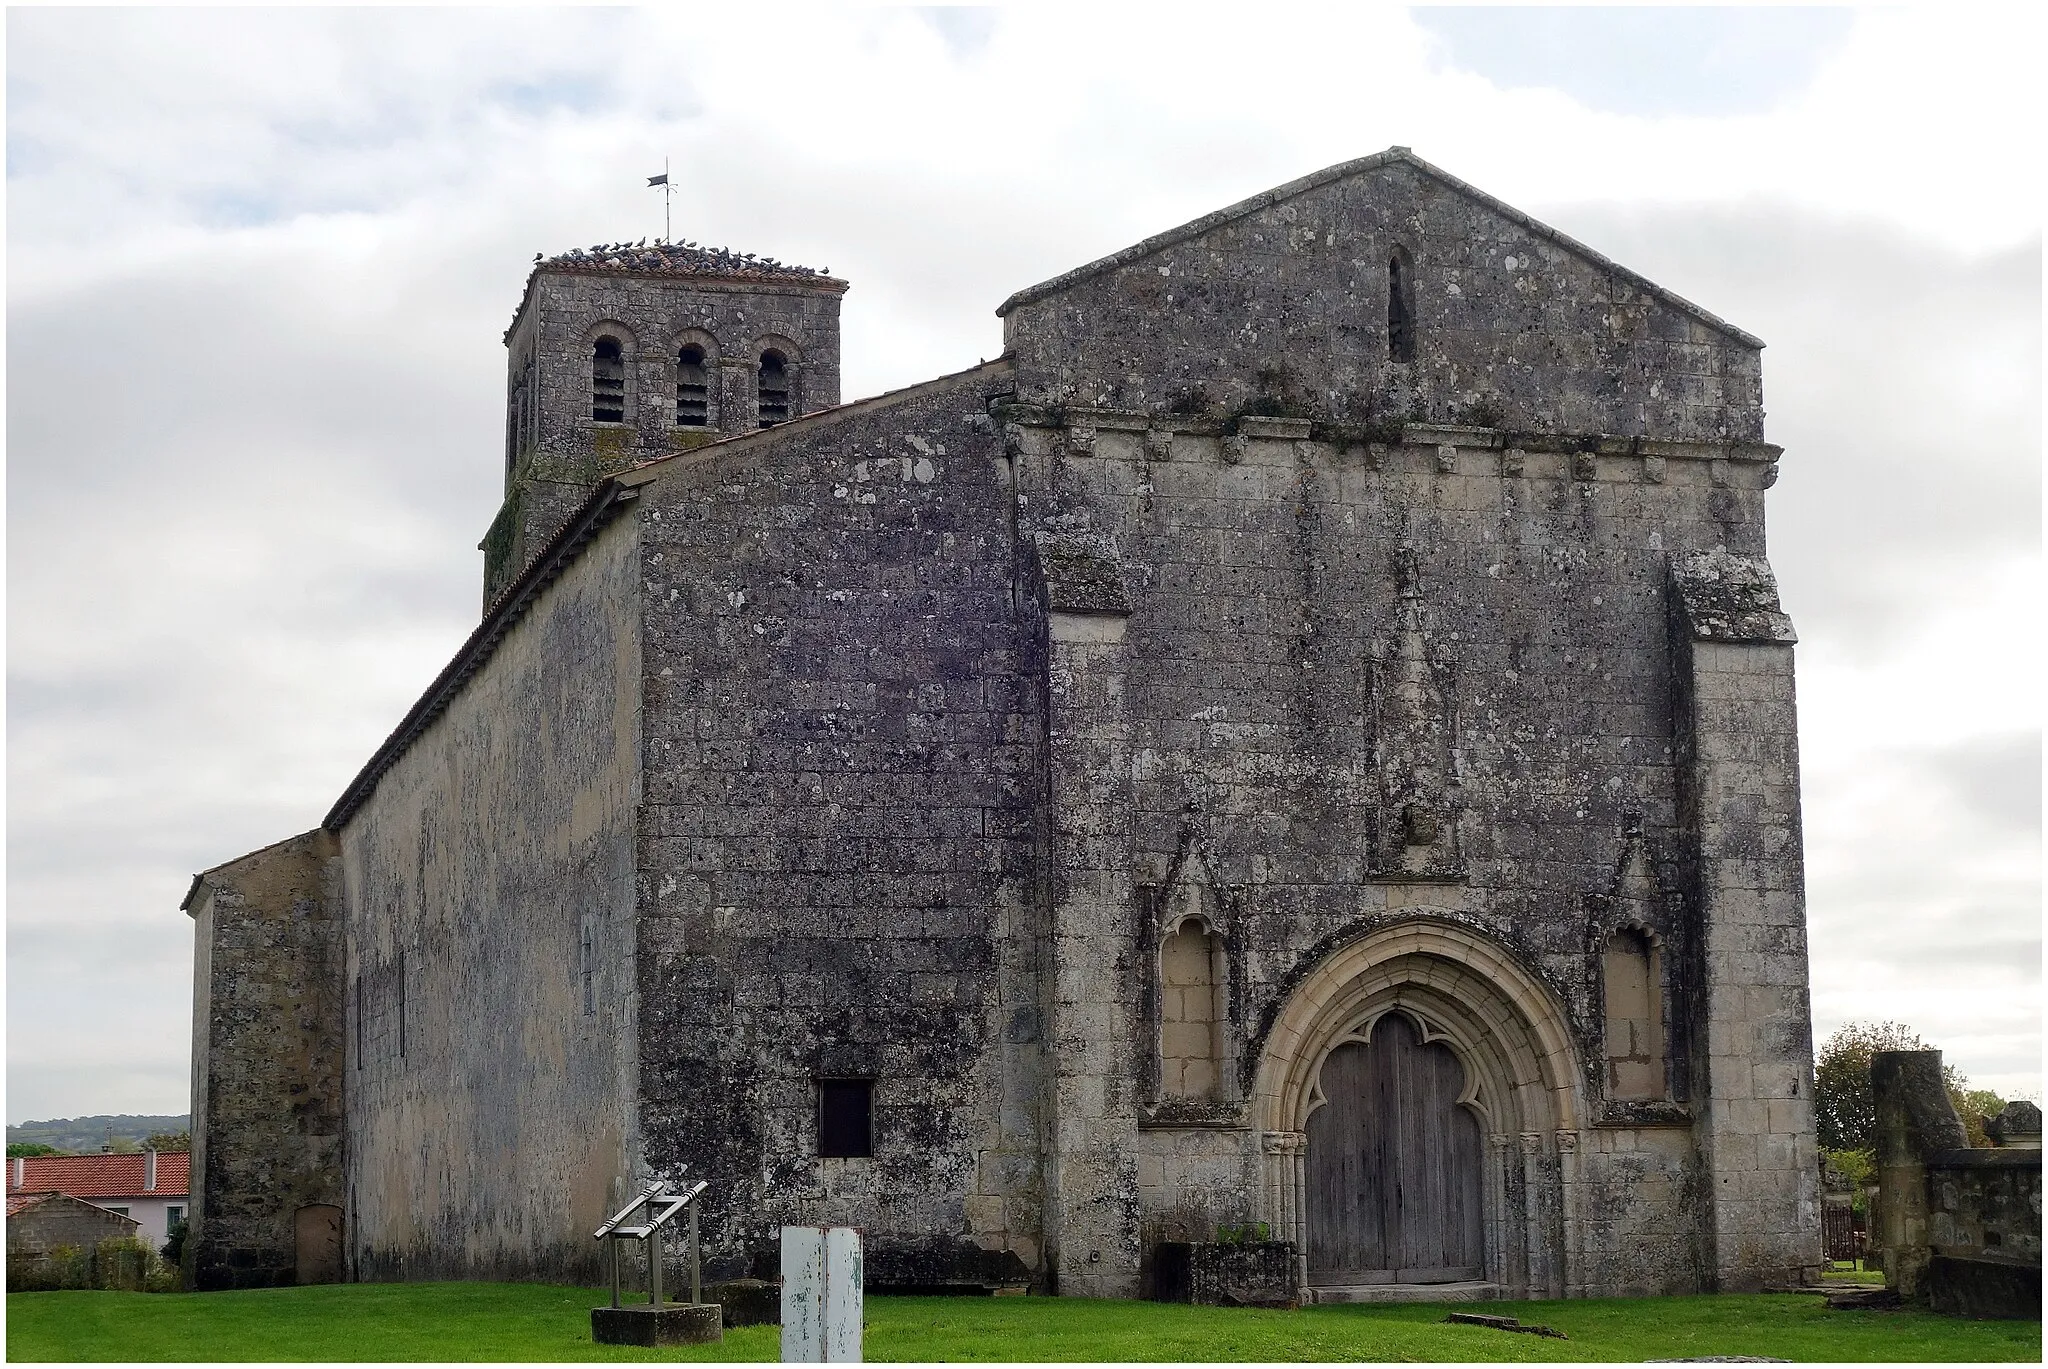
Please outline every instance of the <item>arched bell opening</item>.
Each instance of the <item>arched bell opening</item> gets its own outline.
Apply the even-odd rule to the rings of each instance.
[[[1418,919],[1380,929],[1333,952],[1298,984],[1265,1036],[1254,1080],[1253,1109],[1264,1134],[1263,1218],[1298,1251],[1298,1279],[1306,1287],[1370,1283],[1473,1281],[1497,1285],[1509,1296],[1564,1296],[1571,1287],[1568,1233],[1576,1230],[1576,1147],[1583,1109],[1574,1048],[1557,998],[1502,948],[1466,926]]]

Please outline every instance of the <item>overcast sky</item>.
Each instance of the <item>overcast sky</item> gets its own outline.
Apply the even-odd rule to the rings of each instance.
[[[1071,9],[810,11],[786,5],[734,23],[730,10],[8,11],[7,608],[8,612],[7,1119],[186,1108],[191,926],[177,908],[193,872],[311,827],[475,623],[483,534],[499,502],[503,332],[533,253],[661,232],[661,199],[643,181],[673,159],[677,235],[827,268],[853,282],[843,316],[848,399],[962,367],[1001,350],[995,306],[1012,291],[1290,178],[1400,143],[1765,338],[1767,435],[1788,449],[1770,508],[1772,557],[1797,626],[1816,1031],[1855,1017],[1905,1020],[1981,1084],[2038,1094],[2040,1063],[2040,35],[1947,11]]]

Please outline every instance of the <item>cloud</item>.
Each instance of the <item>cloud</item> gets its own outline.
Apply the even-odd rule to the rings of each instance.
[[[2038,757],[2040,653],[2013,624],[2038,621],[2039,206],[2013,167],[2041,160],[2028,47],[1938,13],[1857,11],[1847,34],[1780,55],[1767,111],[1652,117],[1442,64],[1429,29],[1395,10],[1276,11],[1257,26],[1109,8],[1079,20],[1054,11],[802,11],[764,64],[758,31],[685,10],[10,10],[8,21],[9,1115],[177,1109],[190,978],[188,922],[175,911],[192,872],[313,825],[476,621],[483,535],[501,492],[502,333],[534,253],[659,231],[661,202],[643,178],[672,158],[678,232],[846,275],[846,393],[851,398],[961,367],[1002,347],[994,306],[1011,291],[1315,168],[1401,142],[1765,337],[1770,434],[1788,448],[1772,506],[1772,554],[1799,629],[1816,1017],[1903,1015],[1972,1074],[2038,1077],[2038,843],[2020,806]]]
[[[1566,205],[1547,213],[1557,225],[1763,338],[1766,435],[1786,449],[1770,506],[1772,558],[1795,622],[1839,636],[1846,650],[1882,649],[1916,617],[1953,608],[1959,563],[2036,557],[2040,542],[2040,240],[1997,251],[1958,249],[1882,222],[1804,211],[1789,203],[1752,200],[1733,205]]]
[[[1781,105],[1809,84],[1822,61],[1845,42],[1854,20],[1846,9],[1793,7],[1498,7],[1431,6],[1412,10],[1415,22],[1438,40],[1448,64],[1484,77],[1502,89],[1553,86],[1594,109],[1634,116],[1761,114]]]

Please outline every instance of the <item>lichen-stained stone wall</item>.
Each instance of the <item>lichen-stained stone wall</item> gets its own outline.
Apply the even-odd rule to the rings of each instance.
[[[635,464],[723,436],[756,430],[757,369],[762,350],[773,347],[790,362],[793,415],[836,405],[840,396],[840,300],[846,285],[830,278],[779,282],[615,271],[576,271],[539,267],[508,336],[508,409],[506,429],[506,501],[486,538],[485,605],[533,557],[599,480]],[[592,347],[600,333],[612,335],[624,345],[624,422],[596,422],[592,416]],[[677,427],[675,395],[677,353],[686,343],[702,348],[710,381],[709,423],[703,427]],[[532,388],[523,407],[521,385]]]
[[[1796,1176],[1773,1166],[1800,1133],[1798,1115],[1725,1185],[1704,1168],[1693,1072],[1701,935],[1694,849],[1681,808],[1670,597],[1673,555],[1711,547],[1757,558],[1771,449],[1665,443],[1649,455],[1627,443],[1509,448],[1498,431],[1412,428],[1395,444],[1315,440],[1309,421],[1243,418],[1233,434],[1200,420],[1021,405],[1003,410],[1018,472],[1020,525],[1114,545],[1130,592],[1116,689],[1133,779],[1129,815],[1102,815],[1103,831],[1126,831],[1134,880],[1160,884],[1194,842],[1219,882],[1234,891],[1233,953],[1243,960],[1243,1068],[1249,1073],[1290,986],[1334,947],[1418,909],[1478,929],[1537,973],[1566,1007],[1590,1126],[1567,1136],[1527,1136],[1543,1185],[1517,1238],[1556,1245],[1559,1292],[1713,1288],[1722,1272],[1794,1266],[1803,1210]],[[1061,1211],[1129,1206],[1149,1225],[1195,1209],[1232,1222],[1257,1206],[1207,1135],[1138,1132],[1144,1028],[1112,1023],[1100,1088],[1142,1157],[1131,1184],[1106,1169],[1102,1193],[1061,1192]],[[1662,1100],[1608,1100],[1603,1093],[1597,946],[1621,923],[1639,925],[1661,945],[1671,1068]],[[1793,921],[1767,936],[1743,932],[1741,954],[1719,966],[1735,995],[1804,984],[1804,946],[1793,888],[1778,900]],[[1810,1069],[1792,1017],[1747,1041],[1744,1059],[1785,1093]],[[1756,841],[1797,847],[1796,811],[1779,804],[1750,813]],[[1101,906],[1142,964],[1142,930],[1111,896]],[[1105,1291],[1135,1291],[1135,1267],[1099,1270]],[[1717,1245],[1752,1236],[1765,1255],[1717,1256]],[[1715,1226],[1714,1189],[1742,1195]],[[1257,1164],[1257,1135],[1238,1132],[1247,1171]],[[1775,1116],[1744,1078],[1744,1106]],[[1791,793],[1782,763],[1771,781],[1774,799]],[[1554,1257],[1538,1248],[1526,1267],[1543,1271]]]
[[[258,851],[198,876],[184,907],[195,921],[192,1087],[192,1183],[183,1268],[188,1286],[203,1290],[291,1284],[296,1278],[294,1215],[303,1205],[339,1203],[343,1185],[341,957],[337,847],[330,833],[313,831]]]
[[[1028,1284],[1070,1295],[1137,1296],[1155,1243],[1266,1227],[1308,1266],[1324,1124],[1309,1128],[1323,1052],[1397,1007],[1463,1063],[1461,1147],[1478,1123],[1480,1224],[1459,1219],[1457,1260],[1514,1297],[1748,1288],[1800,1277],[1819,1257],[1791,635],[1765,560],[1764,505],[1779,451],[1762,441],[1757,341],[1397,149],[1297,181],[1012,298],[1006,357],[958,375],[837,407],[837,280],[639,276],[628,261],[537,269],[512,330],[507,502],[487,539],[487,598],[512,582],[592,488],[605,493],[501,611],[463,656],[337,810],[345,907],[349,1239],[357,1277],[596,1277],[593,1228],[621,1179],[704,1177],[709,1275],[772,1274],[779,1224],[863,1227],[874,1285]],[[1208,945],[1208,1058],[1165,1059],[1160,945],[1179,926]],[[820,1157],[819,1081],[871,1081],[874,1154]],[[705,428],[673,426],[674,353],[687,339],[718,365]],[[625,343],[625,420],[590,420],[590,341],[608,329]],[[793,357],[796,420],[758,431],[753,365],[770,342]],[[717,271],[791,273],[722,255]]]
[[[1756,441],[1761,435],[1759,343],[1398,150],[1306,177],[1061,278],[1021,292],[1005,305],[1006,345],[1018,363],[1021,396],[1029,400],[1150,411],[1261,413],[1369,426],[1408,419],[1562,433]],[[1390,263],[1399,252],[1412,275],[1414,360],[1394,361],[1389,344]]]
[[[1029,1282],[1040,1262],[1037,1192],[1043,1034],[1035,991],[1034,773],[1041,729],[1017,623],[1007,467],[985,409],[990,392],[1008,388],[1007,367],[996,364],[668,462],[642,490],[646,782],[640,846],[640,1111],[651,1170],[711,1180],[704,1232],[713,1271],[771,1270],[778,1224],[850,1223],[864,1228],[871,1285]],[[874,1157],[818,1158],[817,1079],[872,1078]]]
[[[487,662],[387,772],[340,832],[346,901],[347,1096],[350,1148],[346,1227],[357,1280],[475,1277],[597,1281],[602,1277],[591,1232],[605,1217],[617,1183],[635,1170],[634,818],[639,785],[639,550],[634,519],[613,520],[509,630]]]

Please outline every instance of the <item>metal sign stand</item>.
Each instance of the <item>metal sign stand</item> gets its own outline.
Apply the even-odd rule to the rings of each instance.
[[[599,1227],[593,1237],[607,1243],[611,1305],[592,1310],[593,1336],[598,1343],[650,1345],[710,1342],[722,1340],[722,1315],[719,1306],[702,1304],[700,1230],[697,1200],[709,1185],[701,1180],[671,1192],[666,1181],[651,1181],[624,1207]],[[680,1213],[687,1211],[691,1301],[685,1305],[665,1302],[661,1237],[663,1228]],[[649,1298],[645,1305],[626,1306],[623,1296],[622,1242],[640,1240],[647,1265]]]

